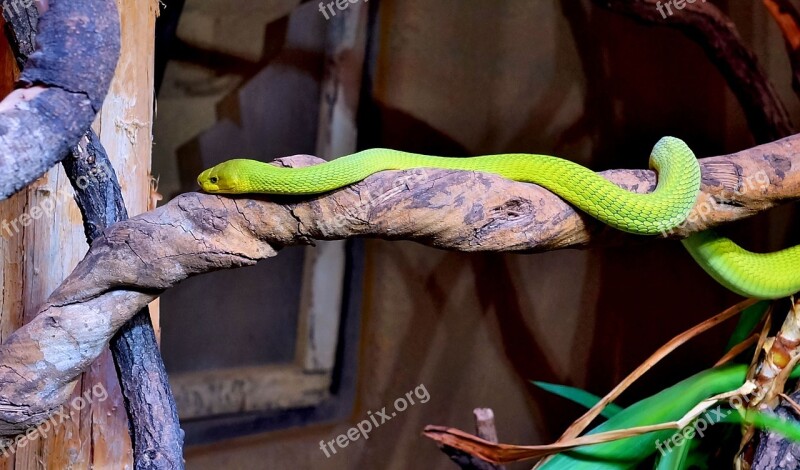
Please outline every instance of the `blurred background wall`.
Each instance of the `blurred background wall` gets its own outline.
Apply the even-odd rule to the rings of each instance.
[[[650,242],[635,246],[560,251],[534,255],[449,253],[406,242],[366,241],[356,393],[352,413],[332,423],[307,425],[187,448],[188,468],[387,468],[456,468],[421,432],[426,423],[473,429],[472,408],[493,407],[501,441],[525,444],[542,443],[554,439],[583,410],[533,388],[531,379],[574,385],[602,395],[669,338],[737,301],[702,273],[677,242]],[[686,140],[700,157],[733,152],[754,145],[740,106],[699,46],[675,30],[645,26],[577,0],[479,2],[460,0],[374,0],[359,119],[359,147],[381,146],[426,153],[459,156],[509,152],[545,153],[565,157],[596,169],[646,167],[649,150],[659,137],[670,134]],[[243,97],[259,76],[277,65],[296,75],[286,88],[315,98],[322,74],[317,61],[325,49],[321,39],[329,26],[315,3],[271,2],[294,12],[282,20],[271,10],[246,3],[187,0],[177,36],[185,47],[169,62],[158,99],[153,170],[165,195],[193,189],[198,154],[222,160],[250,152],[264,159],[313,151],[316,101],[296,102],[272,86]],[[714,2],[733,18],[745,42],[755,50],[798,124],[800,108],[790,86],[790,69],[780,34],[759,2]],[[709,366],[720,356],[732,324],[679,349],[630,390],[620,401],[624,404]],[[329,459],[319,448],[320,440],[328,441],[423,383],[431,400],[412,407]],[[752,249],[770,249],[800,241],[787,209],[738,224],[732,231]],[[236,132],[254,123],[268,145],[244,145]],[[170,300],[162,304],[165,358],[170,359]],[[242,109],[262,110],[267,119],[243,124]],[[280,38],[284,52],[270,52],[271,39]],[[214,147],[209,133],[218,133],[227,145]]]

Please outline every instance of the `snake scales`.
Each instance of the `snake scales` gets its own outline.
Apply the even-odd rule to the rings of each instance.
[[[528,154],[509,154],[459,158],[430,156],[385,149],[366,150],[315,166],[300,168],[282,168],[254,160],[238,159],[226,161],[204,171],[198,176],[198,183],[205,192],[234,194],[255,193],[307,195],[328,192],[360,181],[379,171],[421,168],[436,168],[488,172],[513,180],[538,184],[553,192],[580,210],[616,229],[640,235],[651,235],[666,232],[682,223],[695,205],[700,189],[700,166],[693,153],[682,140],[665,136],[655,145],[650,158],[650,167],[659,174],[656,190],[646,194],[630,193],[587,168],[573,162],[552,156]],[[705,230],[681,241],[696,262],[719,283],[740,295],[765,299],[785,297],[800,291],[800,245],[770,253],[756,253],[745,250],[729,239]]]

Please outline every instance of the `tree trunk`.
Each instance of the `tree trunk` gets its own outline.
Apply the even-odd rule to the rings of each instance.
[[[0,221],[7,221],[9,229],[4,228],[0,269],[3,290],[0,299],[0,341],[33,317],[42,303],[74,267],[87,251],[81,215],[72,197],[73,191],[61,166],[57,165],[33,184],[0,204]],[[131,216],[151,209],[150,162],[152,111],[153,45],[154,23],[158,5],[155,1],[118,0],[122,24],[121,55],[112,86],[94,126],[107,150],[121,182],[124,197]],[[106,350],[82,376],[63,412],[48,424],[41,425],[37,434],[0,453],[0,468],[120,468],[133,466],[127,419],[113,361]],[[0,58],[0,90],[7,94],[11,87],[16,71],[11,51],[4,41]]]

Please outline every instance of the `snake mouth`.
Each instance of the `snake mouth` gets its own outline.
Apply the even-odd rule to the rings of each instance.
[[[198,176],[197,181],[198,184],[203,191],[211,193],[219,191],[219,187],[215,184],[211,182],[212,180],[211,173],[214,168],[210,168],[205,170]]]

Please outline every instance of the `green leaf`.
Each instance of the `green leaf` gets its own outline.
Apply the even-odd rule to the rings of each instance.
[[[708,458],[709,456],[704,452],[698,450],[699,442],[696,435],[691,436],[693,437],[687,439],[683,445],[673,448],[659,457],[653,470],[685,470],[690,468],[709,469]]]
[[[578,388],[538,381],[532,381],[533,384],[548,392],[567,399],[583,406],[589,409],[599,402],[601,398],[584,390]],[[601,416],[610,419],[624,409],[610,402],[601,413]]]
[[[630,405],[604,423],[592,429],[589,434],[673,421],[678,420],[698,403],[706,398],[735,389],[744,382],[748,365],[741,364],[728,364],[728,365],[702,371],[658,393]],[[589,470],[630,468],[655,453],[659,441],[663,442],[675,434],[676,430],[669,429],[604,443],[589,445],[554,455],[551,459],[539,467],[540,470],[562,470],[566,468],[573,470]],[[796,423],[779,422],[774,430],[780,432],[779,426],[796,429],[800,437],[800,425]],[[769,417],[759,420],[755,417],[753,423],[757,426],[768,426]],[[689,453],[690,463],[696,465],[696,458],[701,457],[703,453]],[[796,366],[789,377],[800,378],[800,366]],[[733,420],[739,413],[729,413],[728,419]]]
[[[688,468],[690,447],[690,442],[693,443],[694,439],[689,442],[687,442],[683,445],[672,449],[661,455],[658,460],[654,470],[684,470]]]
[[[796,421],[786,420],[774,414],[752,410],[747,412],[745,416],[743,416],[735,410],[723,419],[727,422],[751,424],[757,428],[777,432],[789,439],[800,443],[800,424]]]
[[[800,422],[784,419],[772,413],[750,410],[744,416],[735,410],[728,408],[721,412],[726,414],[717,422],[752,425],[759,429],[768,430],[779,433],[791,440],[800,442]],[[694,452],[698,444],[697,435],[693,434],[691,438],[686,438],[682,445],[673,447],[659,458],[654,470],[686,470],[692,465],[697,465],[702,458]]]

